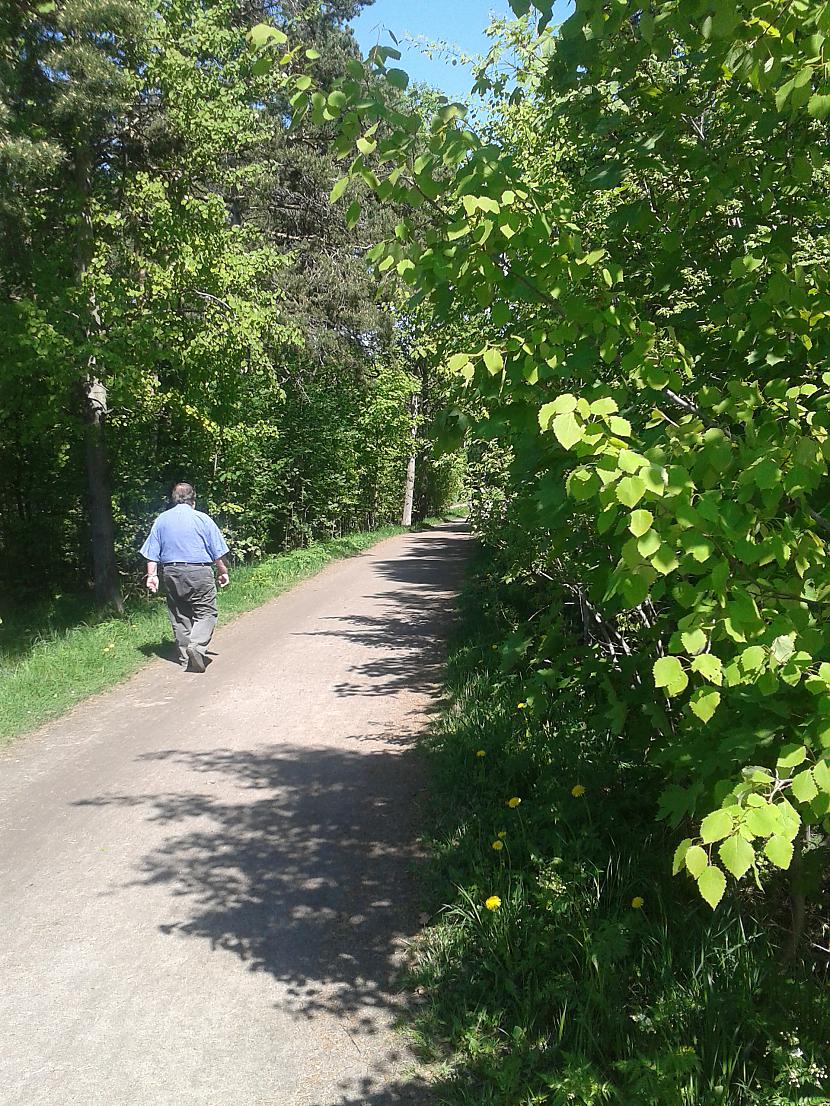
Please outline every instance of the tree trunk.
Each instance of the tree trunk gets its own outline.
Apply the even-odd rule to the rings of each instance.
[[[89,358],[86,378],[83,385],[83,417],[85,433],[85,460],[90,523],[95,601],[100,607],[113,606],[120,614],[124,608],[117,574],[114,541],[114,525],[105,436],[107,405],[107,390],[95,375],[95,356]],[[80,285],[84,279],[94,247],[92,223],[89,206],[92,157],[88,148],[84,147],[76,151],[75,174],[80,210],[75,263],[76,277]],[[101,320],[94,300],[90,299],[85,329],[87,338],[101,330]]]
[[[411,451],[408,463],[405,484],[401,525],[405,527],[411,527],[415,481],[416,457],[417,416],[418,410],[418,397],[413,395],[411,407],[412,413],[411,436]]]
[[[99,607],[112,606],[121,614],[124,609],[119,587],[114,548],[114,527],[104,428],[107,410],[107,394],[104,386],[92,377],[84,387],[85,454],[91,536],[95,599]]]

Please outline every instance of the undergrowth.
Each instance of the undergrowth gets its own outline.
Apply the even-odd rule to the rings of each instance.
[[[424,997],[414,1019],[421,1050],[437,1066],[437,1101],[448,1106],[812,1106],[828,1102],[830,1010],[826,951],[807,943],[797,961],[785,963],[786,894],[734,893],[713,913],[685,875],[670,875],[674,836],[654,819],[652,765],[627,759],[624,741],[595,725],[593,688],[572,685],[568,655],[576,646],[563,628],[559,662],[551,666],[545,697],[511,646],[513,632],[531,613],[526,587],[497,580],[482,559],[464,600],[463,625],[449,665],[449,706],[428,747],[433,779],[427,890],[435,913],[419,944],[410,984]]]

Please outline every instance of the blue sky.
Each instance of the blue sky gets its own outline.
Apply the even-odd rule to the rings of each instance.
[[[483,33],[492,16],[510,15],[509,0],[377,0],[364,9],[352,25],[359,43],[364,53],[379,41],[383,44],[393,45],[386,28],[398,37],[403,58],[401,65],[413,79],[439,87],[452,98],[468,94],[473,83],[469,71],[459,64],[454,66],[448,61],[428,58],[404,40],[407,35],[432,41],[442,41],[466,54],[485,53],[489,42]]]

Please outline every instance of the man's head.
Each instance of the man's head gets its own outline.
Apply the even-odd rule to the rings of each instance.
[[[177,483],[173,488],[171,494],[171,500],[173,505],[186,504],[192,507],[195,505],[196,497],[194,487],[187,483]]]

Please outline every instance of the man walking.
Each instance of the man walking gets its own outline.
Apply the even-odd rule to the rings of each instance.
[[[207,666],[206,651],[217,621],[216,589],[212,565],[216,563],[220,588],[226,586],[230,580],[224,558],[229,549],[219,529],[208,515],[195,510],[195,489],[188,483],[177,483],[171,493],[172,507],[156,519],[140,552],[148,561],[146,582],[149,592],[156,593],[159,587],[158,566],[163,567],[167,606],[182,665],[196,672],[204,672]]]

